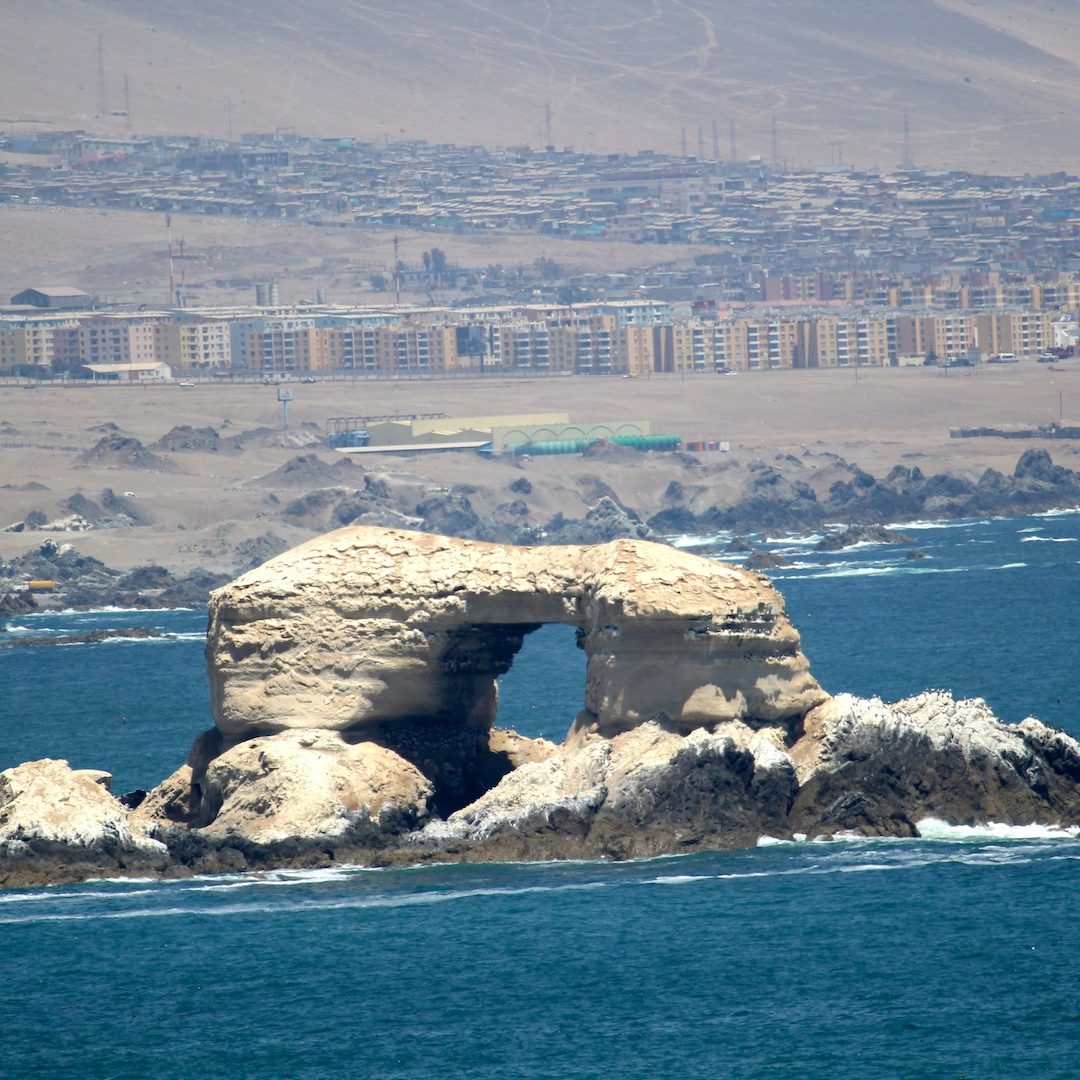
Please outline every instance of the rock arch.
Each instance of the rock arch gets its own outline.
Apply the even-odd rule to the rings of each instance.
[[[626,540],[590,547],[518,548],[390,529],[350,526],[288,551],[212,594],[207,651],[214,722],[225,744],[296,728],[363,734],[411,724],[487,732],[496,716],[496,678],[508,669],[526,634],[545,622],[575,625],[587,657],[586,696],[573,728],[609,737],[653,719],[679,734],[731,720],[772,724],[800,717],[826,697],[811,674],[780,597],[763,576],[645,541]]]

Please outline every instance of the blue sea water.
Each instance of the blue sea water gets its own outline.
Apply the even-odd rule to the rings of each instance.
[[[1080,932],[1074,915],[1080,840],[1034,832],[939,830],[932,839],[783,844],[638,862],[293,871],[169,882],[110,881],[0,893],[0,938],[7,1021],[0,1029],[0,1077],[530,1077],[1066,1078],[1080,1075]],[[817,676],[828,689],[897,697],[933,686],[984,697],[1006,721],[1032,714],[1080,735],[1075,676],[1080,633],[1080,513],[1018,519],[906,524],[925,560],[906,559],[907,546],[872,546],[826,556],[805,540],[769,539],[796,564],[775,574]],[[114,790],[153,785],[181,762],[193,737],[210,725],[202,650],[204,613],[175,611],[35,615],[6,620],[7,637],[96,627],[153,626],[178,637],[0,650],[0,768],[42,755],[115,772]],[[582,699],[583,658],[565,627],[534,633],[501,687],[500,723],[560,739]]]

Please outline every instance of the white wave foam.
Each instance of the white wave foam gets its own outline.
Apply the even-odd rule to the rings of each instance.
[[[971,567],[942,567],[913,566],[896,564],[885,566],[861,566],[834,568],[800,576],[811,579],[858,577],[868,576],[905,575],[959,573],[970,571]]]
[[[34,632],[30,627],[13,624],[9,624],[3,628],[6,632],[14,634],[29,634]]]
[[[536,886],[435,891],[402,895],[361,896],[331,900],[320,898],[287,902],[252,902],[200,907],[140,908],[124,911],[74,913],[62,912],[42,912],[10,917],[0,916],[0,925],[26,924],[46,922],[83,922],[149,918],[245,916],[255,914],[291,914],[330,910],[357,910],[431,905],[482,897],[516,896],[539,893],[557,893],[590,890],[611,887],[605,880],[549,886]]]
[[[683,534],[668,538],[668,542],[675,548],[683,549],[713,545],[730,542],[733,534],[726,532],[711,535]]]
[[[1029,527],[1018,530],[1018,534],[1023,534],[1034,533],[1042,531],[1043,526],[1036,526],[1032,527]]]
[[[953,825],[937,818],[924,818],[915,823],[922,839],[959,841],[966,840],[1029,840],[1038,839],[1065,840],[1080,838],[1080,827],[1066,827],[1039,824],[1023,825],[1012,825],[997,823],[975,826]]]
[[[677,885],[701,882],[714,879],[714,875],[672,875],[653,878],[643,882],[641,884],[651,885],[655,884],[662,885]]]
[[[1039,542],[1060,543],[1073,543],[1078,542],[1078,538],[1072,537],[1049,537],[1034,535],[1022,537],[1021,543]]]
[[[1039,518],[1050,518],[1077,514],[1080,513],[1080,507],[1073,507],[1069,508],[1056,508],[1041,512],[1035,513],[1029,516]]]
[[[806,536],[780,536],[774,537],[766,536],[764,542],[768,544],[784,544],[792,547],[814,545],[821,542],[824,537],[822,533],[813,533]]]
[[[919,520],[904,522],[897,522],[889,523],[886,527],[891,529],[904,530],[929,530],[952,529],[963,529],[982,526],[987,526],[993,521],[1002,519],[994,518],[978,518],[976,519],[951,519]]]

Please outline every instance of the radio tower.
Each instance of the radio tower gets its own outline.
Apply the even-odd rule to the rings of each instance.
[[[712,121],[712,148],[713,160],[718,162],[720,159],[720,150],[719,129],[717,120],[714,118]]]
[[[226,125],[227,129],[227,138],[230,143],[233,139],[233,122],[232,115],[233,109],[231,96],[227,96],[225,100]]]
[[[173,256],[172,226],[171,214],[166,212],[165,221],[167,237],[167,245],[169,280],[169,306],[176,304],[174,267]]]
[[[732,162],[737,161],[736,130],[736,123],[734,119],[729,119],[729,155]]]
[[[97,118],[102,119],[106,114],[105,69],[103,35],[99,33],[97,37],[96,55],[97,73],[96,77],[97,83],[96,87],[97,97]]]
[[[680,144],[681,148],[681,157],[685,160],[688,156],[687,131],[684,124],[681,129],[681,140]]]
[[[550,101],[545,101],[545,108],[544,112],[545,122],[545,147],[553,145],[552,140],[552,121]]]
[[[903,137],[902,168],[909,171],[915,168],[911,144],[908,113],[904,113],[903,118]]]
[[[776,113],[773,113],[771,117],[771,162],[774,169],[778,169],[780,164],[777,123]]]

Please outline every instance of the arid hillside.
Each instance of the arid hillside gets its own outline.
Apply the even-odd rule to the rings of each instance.
[[[7,0],[0,21],[0,126],[26,131],[39,124],[123,132],[124,77],[134,131],[216,133],[282,129],[360,137],[496,144],[545,142],[609,151],[646,148],[678,152],[685,128],[688,150],[753,156],[810,164],[898,165],[903,154],[903,114],[909,114],[912,155],[917,163],[1017,172],[1080,167],[1080,118],[1072,107],[1080,90],[1080,3],[1070,0],[778,0],[605,0],[414,0],[410,3],[253,0]],[[98,34],[103,44],[105,116],[99,119]]]

